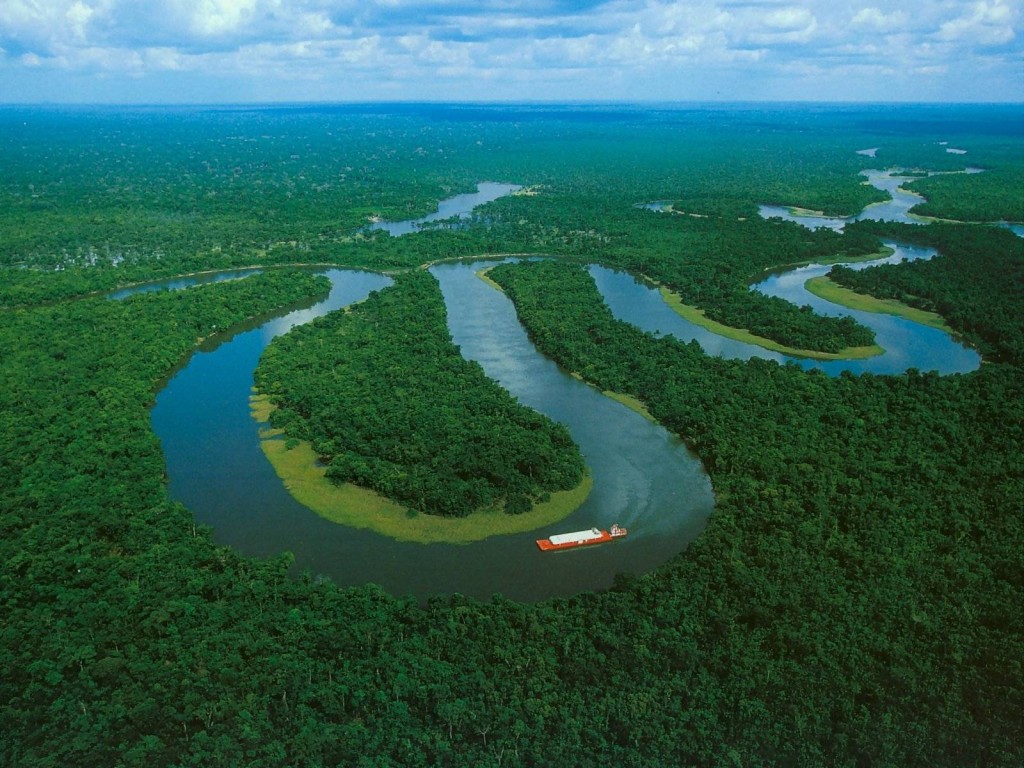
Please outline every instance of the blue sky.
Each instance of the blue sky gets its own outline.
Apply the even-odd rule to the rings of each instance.
[[[1022,0],[576,0],[64,0],[0,0],[0,102],[173,103],[307,101],[563,101],[567,100],[666,101],[720,100],[1024,102],[1024,48],[1021,41]]]

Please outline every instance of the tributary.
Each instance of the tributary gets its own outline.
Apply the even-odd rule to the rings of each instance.
[[[685,342],[696,340],[708,354],[737,359],[756,357],[794,363],[805,369],[816,368],[835,376],[845,371],[853,373],[899,374],[913,367],[923,372],[934,370],[941,374],[962,373],[977,369],[981,359],[978,353],[943,331],[892,315],[848,309],[817,297],[805,288],[806,281],[827,274],[832,265],[813,264],[772,275],[754,286],[754,290],[786,299],[800,306],[810,305],[817,314],[836,316],[849,315],[875,332],[876,341],[885,350],[882,354],[862,359],[819,360],[791,357],[751,344],[721,336],[685,319],[668,306],[657,289],[628,275],[600,266],[590,266],[590,272],[614,316],[657,335],[671,335]],[[887,243],[895,252],[884,259],[847,265],[853,269],[861,269],[879,264],[933,257],[934,249]]]

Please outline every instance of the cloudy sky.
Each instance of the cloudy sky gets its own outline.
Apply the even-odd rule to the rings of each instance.
[[[925,101],[1024,101],[1023,0],[87,0],[0,0],[0,103],[46,102],[183,103],[209,102],[430,100],[445,101],[672,100]]]

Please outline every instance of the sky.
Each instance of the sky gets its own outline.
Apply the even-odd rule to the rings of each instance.
[[[176,103],[426,101],[656,101],[1024,102],[1023,0],[415,0],[0,0],[0,103]]]

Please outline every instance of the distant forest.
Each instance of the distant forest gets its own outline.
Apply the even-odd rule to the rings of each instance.
[[[1017,106],[684,107],[313,106],[245,109],[0,108],[0,644],[0,763],[6,766],[717,766],[1020,766],[1024,761],[1020,716],[1024,706],[1024,241],[995,223],[1024,221],[1024,112]],[[325,280],[291,265],[326,264],[387,271],[396,281],[360,308],[284,336],[265,360],[266,388],[310,371],[300,390],[277,389],[283,426],[302,431],[334,462],[347,426],[320,433],[328,420],[289,408],[304,397],[326,400],[323,366],[364,379],[365,393],[411,376],[466,376],[488,419],[507,412],[495,384],[462,367],[442,329],[430,276],[418,268],[437,259],[511,253],[546,256],[492,270],[538,350],[596,387],[632,396],[701,457],[716,494],[710,524],[692,545],[649,573],[620,573],[607,591],[528,603],[441,593],[421,601],[368,584],[346,587],[295,570],[291,553],[261,559],[234,552],[169,495],[164,458],[149,418],[155,394],[192,352],[253,318],[323,295]],[[885,238],[934,246],[933,261],[831,273],[848,288],[937,312],[985,357],[972,374],[828,375],[763,360],[728,361],[613,319],[583,265],[601,263],[661,283],[709,317],[789,346],[828,352],[872,342],[870,330],[751,292],[748,286],[770,267],[876,252]],[[849,215],[882,198],[859,171],[893,167],[983,171],[916,179],[922,213],[945,221],[919,225],[860,223],[838,233],[758,216],[762,202]],[[479,483],[480,461],[454,467],[466,493],[453,515],[503,497],[514,509],[580,477],[579,456],[557,426],[510,407],[551,449],[498,490]],[[315,355],[302,339],[326,332],[374,335],[358,323],[387,321],[432,338],[428,363],[387,335],[396,369]],[[489,203],[460,225],[397,238],[365,229],[371,218],[412,219],[486,179],[519,184],[530,192]],[[237,280],[110,301],[104,292],[146,280],[252,265],[284,267]],[[372,446],[366,460],[336,459],[339,477],[372,486],[382,475]],[[465,403],[427,442],[461,444],[474,410]],[[455,506],[456,495],[427,473],[416,492]],[[441,397],[416,401],[417,419],[432,419]],[[402,316],[402,293],[430,311]],[[504,459],[524,437],[510,428],[511,445],[492,444]],[[671,201],[672,215],[642,209],[651,201]]]

